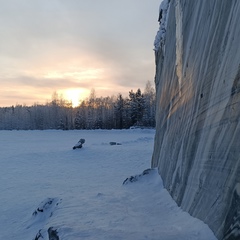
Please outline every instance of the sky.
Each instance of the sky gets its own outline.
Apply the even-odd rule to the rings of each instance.
[[[108,96],[120,94],[127,95],[130,90],[144,89],[147,81],[151,81],[154,86],[155,64],[153,46],[154,39],[158,29],[158,11],[161,0],[123,0],[119,1],[113,0],[20,0],[0,0],[0,85],[0,106],[9,106],[19,104],[31,105],[35,103],[44,104],[51,99],[54,92],[73,102],[73,105],[89,96],[90,91],[94,89],[97,96]]]

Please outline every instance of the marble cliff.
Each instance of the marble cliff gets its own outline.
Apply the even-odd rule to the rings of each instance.
[[[157,99],[156,135],[151,167],[157,167],[167,189],[173,198],[181,208],[208,224],[218,239],[231,240],[240,240],[240,20],[240,0],[165,0],[161,3],[159,17],[160,27],[154,43],[155,47],[156,73],[155,79]]]

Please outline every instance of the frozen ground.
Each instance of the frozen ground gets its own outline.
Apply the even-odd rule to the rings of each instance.
[[[1,171],[0,178],[0,239],[11,240],[34,240],[48,239],[47,230],[52,227],[52,234],[56,230],[60,240],[76,240],[80,239],[97,240],[141,240],[145,239],[158,240],[212,240],[216,239],[206,225],[197,219],[193,218],[178,208],[162,185],[161,179],[155,169],[147,175],[139,177],[137,182],[121,185],[127,177],[141,173],[150,166],[154,137],[154,130],[136,130],[56,131],[0,131],[0,167]],[[80,138],[84,138],[86,141],[81,149],[71,150]],[[109,142],[121,143],[121,145],[110,145]]]

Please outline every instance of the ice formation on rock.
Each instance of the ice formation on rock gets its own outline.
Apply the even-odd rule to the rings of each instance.
[[[158,22],[159,20],[159,29],[155,38],[154,45],[154,50],[157,51],[158,51],[158,49],[163,47],[165,43],[165,38],[167,23],[168,16],[169,0],[165,0],[161,2],[159,10],[159,17]]]

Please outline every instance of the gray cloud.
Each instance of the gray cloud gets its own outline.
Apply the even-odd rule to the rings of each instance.
[[[114,86],[113,93],[116,88],[129,90],[136,87],[143,87],[147,80],[154,80],[154,68],[153,41],[158,27],[157,18],[160,0],[145,1],[133,0],[124,0],[120,1],[108,0],[100,1],[96,0],[89,1],[81,0],[35,0],[12,0],[6,1],[0,0],[1,5],[0,14],[0,84],[13,85],[24,88],[28,87],[42,89],[56,89],[80,87],[90,89],[95,87]],[[56,78],[46,78],[44,75],[50,72],[69,72],[73,70],[85,68],[98,68],[104,71],[105,76],[100,75],[99,79],[66,77]],[[1,99],[5,95],[0,93]]]

